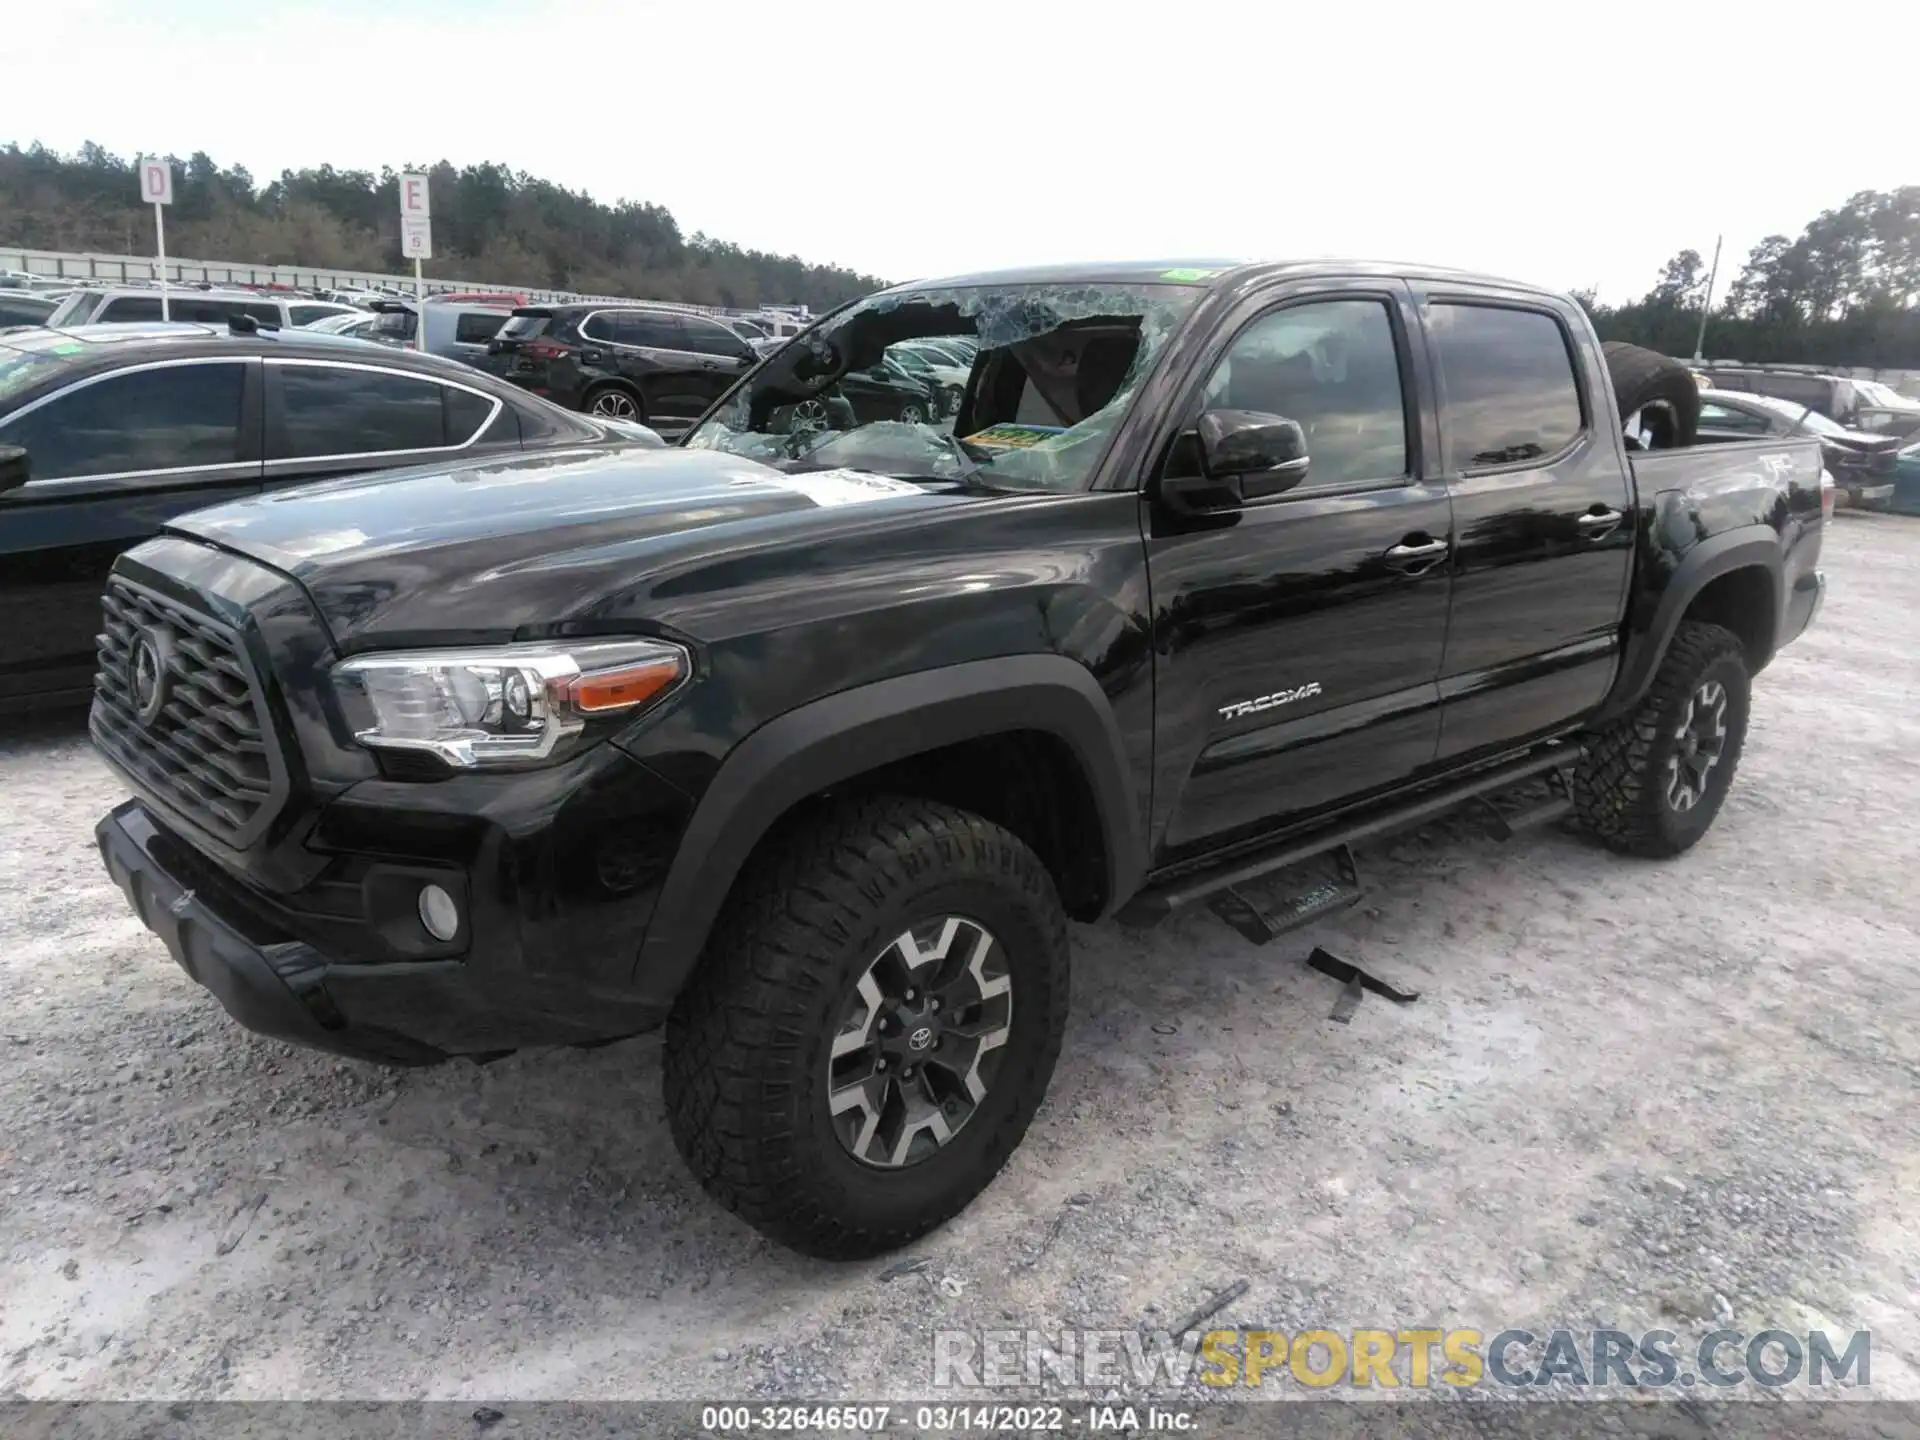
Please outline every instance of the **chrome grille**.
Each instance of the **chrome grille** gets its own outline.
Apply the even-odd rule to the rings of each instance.
[[[217,838],[241,847],[249,842],[268,818],[275,791],[274,770],[261,720],[261,707],[235,631],[225,623],[113,576],[103,597],[104,627],[98,638],[98,665],[90,730],[99,747],[153,795]],[[165,674],[143,708],[136,663],[146,663],[151,675]]]

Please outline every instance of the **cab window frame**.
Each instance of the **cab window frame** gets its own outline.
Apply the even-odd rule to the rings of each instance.
[[[1277,313],[1323,304],[1358,301],[1375,304],[1385,312],[1393,344],[1403,423],[1403,470],[1397,475],[1365,480],[1335,480],[1316,483],[1311,466],[1311,441],[1307,476],[1297,485],[1259,502],[1262,507],[1405,489],[1421,482],[1426,462],[1426,435],[1422,420],[1424,393],[1414,348],[1417,333],[1409,312],[1410,296],[1398,285],[1357,279],[1325,288],[1297,290],[1275,296],[1270,289],[1249,295],[1220,342],[1207,348],[1183,382],[1172,428],[1154,448],[1148,490],[1169,472],[1169,466],[1192,444],[1208,384],[1243,336]]]

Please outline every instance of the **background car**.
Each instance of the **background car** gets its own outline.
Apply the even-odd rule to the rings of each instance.
[[[1915,400],[1880,382],[1856,379],[1853,383],[1862,400],[1856,410],[1855,426],[1860,429],[1898,438],[1911,436],[1920,431],[1920,400]]]
[[[1852,506],[1882,507],[1893,494],[1898,440],[1848,429],[1806,406],[1766,395],[1703,390],[1698,435],[1703,444],[1723,440],[1748,440],[1768,436],[1813,435],[1821,441],[1824,462]]]
[[[376,313],[368,310],[356,309],[347,313],[328,317],[301,328],[312,333],[338,335],[372,341],[374,337],[372,333],[380,318]]]
[[[1711,388],[1770,396],[1807,407],[1849,429],[1901,436],[1920,430],[1920,403],[1876,381],[1787,367],[1707,365]]]
[[[236,333],[225,326],[157,325],[20,330],[0,336],[0,444],[26,451],[26,482],[0,492],[0,711],[81,698],[88,693],[105,576],[116,555],[156,533],[171,517],[217,502],[303,482],[431,461],[588,444],[660,444],[650,431],[576,416],[463,364],[294,328]]]
[[[514,313],[509,307],[429,297],[425,305],[425,350],[429,353],[486,369],[490,343]],[[400,348],[414,348],[420,325],[420,306],[414,301],[380,300],[373,302],[374,323],[362,337]]]
[[[790,433],[853,429],[862,425],[884,422],[937,425],[944,421],[950,431],[953,412],[944,408],[947,402],[941,388],[923,373],[910,369],[897,360],[898,343],[883,354],[881,360],[867,369],[848,372],[820,396],[775,408],[770,417],[776,429]]]
[[[954,352],[919,341],[905,341],[888,348],[888,357],[917,379],[933,387],[938,398],[937,413],[942,417],[956,415],[971,374],[971,358],[963,363]]]
[[[1904,446],[1897,454],[1894,478],[1894,492],[1889,498],[1887,508],[1897,513],[1908,515],[1920,515],[1920,440]]]
[[[698,313],[638,305],[574,304],[519,307],[488,348],[487,367],[514,383],[575,410],[647,423],[667,435],[683,431],[759,359],[753,347],[725,325]]]
[[[0,329],[18,326],[44,325],[59,303],[53,298],[19,289],[0,290]]]
[[[176,322],[224,325],[242,313],[262,322],[291,328],[302,326],[335,314],[352,313],[352,307],[302,297],[236,289],[222,290],[172,286],[167,293],[167,319]],[[44,322],[59,329],[87,324],[159,322],[162,318],[161,293],[157,286],[131,286],[80,290],[68,296]]]

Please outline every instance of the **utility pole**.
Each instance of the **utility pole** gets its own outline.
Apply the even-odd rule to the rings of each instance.
[[[1702,306],[1693,359],[1697,364],[1704,360],[1704,339],[1708,322],[1721,252],[1723,237],[1717,235],[1714,253]]]

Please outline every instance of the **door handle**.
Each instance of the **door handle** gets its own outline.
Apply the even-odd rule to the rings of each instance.
[[[1432,566],[1448,553],[1451,544],[1446,540],[1440,539],[1398,544],[1385,551],[1384,559],[1389,567],[1408,573],[1417,574]]]
[[[1624,517],[1620,510],[1603,509],[1582,514],[1576,522],[1589,540],[1600,540],[1612,532],[1620,524]]]

